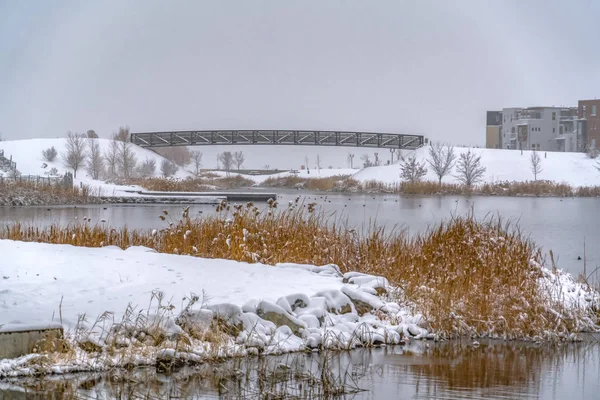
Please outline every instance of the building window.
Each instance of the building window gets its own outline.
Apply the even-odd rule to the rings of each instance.
[[[553,128],[553,133],[555,133],[555,128]]]
[[[556,120],[556,112],[552,112],[552,120]]]
[[[591,108],[591,116],[596,116],[597,114],[597,105],[592,105]]]

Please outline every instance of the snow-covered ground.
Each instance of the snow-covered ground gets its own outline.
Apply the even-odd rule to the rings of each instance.
[[[427,323],[413,303],[389,301],[381,293],[394,292],[397,300],[402,297],[384,278],[350,272],[343,275],[335,265],[322,266],[291,264],[272,266],[158,253],[148,248],[134,247],[124,250],[115,247],[93,248],[0,240],[0,253],[5,261],[0,269],[0,329],[21,330],[28,327],[60,322],[67,328],[67,338],[76,344],[73,352],[54,357],[51,371],[58,373],[82,370],[99,370],[131,363],[135,365],[154,364],[158,358],[199,361],[215,354],[215,344],[208,343],[190,333],[209,330],[214,320],[225,324],[233,335],[220,344],[219,355],[272,354],[323,347],[345,349],[380,343],[396,344],[404,339],[436,336],[427,330]],[[547,295],[548,307],[557,315],[596,306],[600,303],[599,295],[576,281],[568,274],[543,269],[540,286]],[[35,361],[37,355],[27,355],[17,359],[0,360],[0,377],[40,373]],[[580,319],[580,328],[589,329],[595,322]],[[156,333],[155,328],[166,338],[159,345],[155,343]],[[102,351],[115,343],[120,344],[107,352]],[[153,345],[146,341],[151,336]]]
[[[63,163],[61,155],[65,150],[66,139],[60,138],[53,139],[30,139],[7,141],[0,142],[0,149],[3,149],[7,158],[11,156],[16,163],[18,171],[23,175],[32,175],[47,176],[52,168],[56,168],[60,176],[71,170]],[[82,183],[92,188],[95,194],[106,196],[133,196],[126,191],[141,190],[140,187],[125,186],[108,184],[100,180],[93,180],[88,174],[84,165],[79,169],[74,183],[78,185]],[[154,152],[132,144],[132,149],[139,163],[148,159],[156,161],[156,168],[155,176],[160,176],[160,165],[164,158]],[[45,161],[41,152],[53,146],[59,154],[53,162]],[[110,143],[109,139],[94,139],[97,140],[103,153],[108,150]],[[189,171],[180,168],[175,177],[180,178],[185,178],[192,175]]]
[[[538,152],[542,160],[541,166],[542,172],[538,175],[537,180],[548,180],[560,183],[567,183],[573,186],[589,186],[600,185],[600,171],[594,167],[598,161],[590,159],[584,153]],[[532,181],[534,177],[531,168],[530,158],[531,152],[526,150],[522,152],[514,150],[485,149],[473,148],[473,152],[481,156],[481,163],[486,169],[484,177],[484,182],[511,181]],[[399,166],[395,164],[390,166],[383,166],[367,168],[356,173],[353,177],[360,181],[374,180],[387,183],[399,183]],[[425,146],[415,151],[403,151],[404,156],[408,156],[414,153],[419,161],[424,162],[428,157],[428,151],[429,147]],[[455,176],[456,167],[450,176],[444,177],[443,182],[450,183],[459,183]],[[427,163],[428,171],[426,176],[427,180],[437,181],[437,178]],[[469,149],[456,147],[454,152],[458,155]]]
[[[68,329],[73,340],[81,339],[81,328],[90,329],[84,337],[102,347],[117,333],[109,331],[109,327],[128,318],[148,315],[144,322],[152,321],[160,311],[169,310],[161,319],[160,326],[168,337],[180,335],[185,324],[210,324],[214,317],[240,329],[226,350],[226,354],[244,354],[259,350],[267,354],[295,351],[324,345],[328,347],[354,347],[361,343],[399,343],[403,336],[420,337],[428,333],[418,325],[423,318],[396,304],[386,302],[376,295],[378,290],[389,288],[386,279],[355,273],[342,275],[337,267],[290,264],[271,266],[157,253],[147,248],[134,247],[124,250],[112,247],[91,248],[0,240],[0,252],[7,261],[1,267],[0,293],[1,325],[10,330],[24,329],[28,326],[60,322]],[[75,361],[71,358],[60,372],[87,369],[102,369],[123,364],[126,360],[113,358],[91,366],[89,358],[78,350]],[[14,360],[0,360],[0,376],[32,373],[30,355]],[[174,356],[169,348],[155,348],[152,355],[135,354],[135,364],[154,363],[157,356]],[[184,357],[206,357],[204,344],[197,343]],[[186,300],[198,295],[201,299],[194,307],[186,308]],[[393,315],[393,322],[380,320],[375,311]],[[111,312],[108,325],[106,319],[95,320],[106,312]],[[157,300],[159,291],[163,300],[160,308]],[[86,315],[86,323],[80,320],[81,315]],[[130,320],[119,327],[129,326]]]

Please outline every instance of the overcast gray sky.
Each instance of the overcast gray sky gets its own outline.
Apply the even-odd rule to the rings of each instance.
[[[421,132],[434,139],[450,140],[455,144],[484,144],[484,110],[512,106],[576,104],[577,99],[600,97],[600,2],[592,0],[528,0],[296,1],[186,1],[122,0],[88,1],[71,0],[35,1],[0,0],[0,131],[5,139],[63,136],[67,130],[83,132],[92,128],[105,138],[120,125],[129,125],[133,131],[188,129],[318,129]]]

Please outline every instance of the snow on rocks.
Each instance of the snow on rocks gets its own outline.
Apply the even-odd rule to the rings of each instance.
[[[2,310],[0,323],[32,323],[46,321],[57,311],[62,297],[61,314],[66,331],[65,339],[75,351],[51,356],[53,371],[83,371],[130,365],[173,365],[210,359],[214,357],[271,354],[325,348],[341,349],[399,343],[410,329],[390,322],[403,320],[395,315],[410,311],[398,305],[390,308],[372,292],[375,280],[388,284],[383,278],[360,275],[350,276],[347,283],[336,265],[321,266],[294,264],[271,266],[157,253],[141,246],[124,251],[115,247],[91,248],[0,240],[0,250],[11,263],[2,267],[15,279],[5,280],[0,295]],[[40,373],[39,368],[32,369],[19,362],[0,360],[0,376]],[[376,312],[391,314],[384,320],[380,319]],[[203,293],[202,300],[192,293]]]
[[[302,321],[295,317],[292,313],[277,305],[264,300],[259,302],[256,308],[256,314],[262,319],[273,322],[276,326],[280,327],[287,326],[294,334],[298,334],[306,325]]]
[[[546,309],[556,316],[557,320],[575,320],[578,331],[600,331],[600,325],[589,317],[591,311],[597,313],[600,309],[600,294],[588,285],[578,281],[570,274],[558,269],[549,269],[531,261],[533,265],[539,268],[541,272],[541,276],[538,280],[538,284],[543,294],[547,299]],[[562,336],[569,336],[567,333]]]

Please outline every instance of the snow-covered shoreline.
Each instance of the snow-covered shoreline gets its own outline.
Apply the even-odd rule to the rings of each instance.
[[[158,253],[148,248],[134,247],[124,250],[115,247],[91,248],[0,240],[0,252],[8,260],[2,268],[0,287],[1,324],[16,326],[60,321],[65,328],[68,352],[47,354],[31,354],[15,359],[0,360],[0,377],[37,374],[101,370],[128,365],[153,365],[157,363],[202,362],[217,357],[256,354],[276,354],[314,349],[350,349],[362,346],[398,344],[411,339],[438,338],[414,304],[402,298],[402,293],[390,286],[385,278],[351,272],[342,275],[335,265],[320,266],[295,264],[268,265]],[[568,274],[539,267],[544,271],[539,283],[547,295],[549,308],[560,315],[600,305],[600,296],[575,280]],[[580,330],[594,329],[594,321],[581,319]],[[575,340],[575,335],[555,336],[564,340]],[[550,331],[547,337],[532,337],[531,340],[552,339]],[[504,338],[490,333],[491,338]]]

